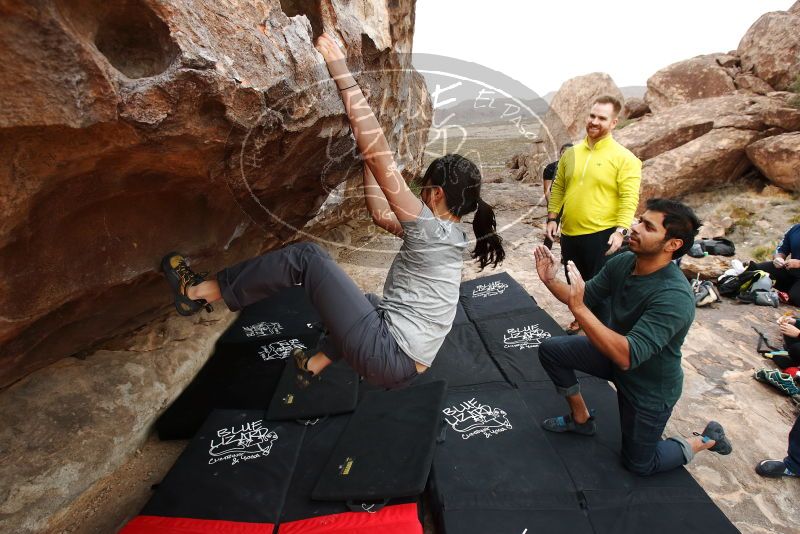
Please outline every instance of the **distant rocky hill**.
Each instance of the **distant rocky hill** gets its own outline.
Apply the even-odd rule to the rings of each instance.
[[[545,115],[549,107],[547,102],[542,98],[526,100],[518,100],[510,98],[497,98],[492,102],[490,107],[482,102],[479,108],[475,101],[471,99],[458,102],[449,106],[444,106],[435,110],[433,124],[439,124],[451,114],[455,114],[459,124],[466,125],[488,124],[503,121],[502,115],[507,106],[518,106],[523,108],[528,114],[532,113],[540,117]]]

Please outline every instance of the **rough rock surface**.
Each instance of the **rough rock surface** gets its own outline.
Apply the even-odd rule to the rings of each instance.
[[[769,85],[768,83],[753,75],[748,73],[740,73],[734,76],[734,82],[737,89],[754,93],[764,95],[774,92],[774,88]]]
[[[789,133],[761,140],[747,147],[747,156],[772,183],[784,189],[800,192],[800,133]]]
[[[626,100],[624,105],[623,114],[624,118],[629,119],[637,119],[651,112],[651,109],[643,99],[633,97]]]
[[[597,96],[608,95],[613,96],[624,103],[624,97],[620,90],[608,74],[598,72],[576,77],[564,82],[550,103],[550,107],[543,120],[544,127],[558,146],[566,142],[582,138],[585,134],[586,117],[592,102]]]
[[[744,174],[750,166],[745,150],[752,143],[765,137],[800,130],[800,110],[789,106],[783,99],[757,95],[736,94],[694,101],[676,106],[656,115],[646,117],[614,134],[616,139],[644,161],[641,197],[642,202],[653,196],[680,196],[690,192],[709,189],[736,179]]]
[[[216,311],[189,319],[174,315],[162,322],[154,322],[129,337],[113,340],[106,348],[81,359],[67,358],[31,374],[0,393],[0,531],[18,533],[51,532],[50,527],[83,492],[129,459],[146,439],[156,416],[173,401],[202,366],[212,351],[217,338],[236,317],[230,312]]]
[[[693,58],[674,63],[658,71],[647,80],[647,91],[644,99],[652,111],[656,114],[676,105],[699,99],[725,95],[731,93],[737,89],[731,71],[738,62],[735,57],[721,54],[712,54]],[[726,68],[722,65],[733,65]]]
[[[778,90],[786,90],[800,75],[800,9],[796,4],[786,12],[780,11],[767,13],[760,17],[748,30],[740,42],[738,49],[743,71],[752,73]]]
[[[380,2],[333,0],[318,3],[292,0],[206,2],[195,0],[56,0],[7,0],[0,16],[0,95],[0,296],[0,388],[45,365],[84,349],[101,340],[135,328],[162,314],[168,301],[157,269],[160,256],[175,248],[194,257],[201,268],[211,271],[290,239],[314,216],[335,187],[356,174],[357,164],[342,103],[312,42],[324,29],[334,32],[346,46],[351,70],[385,70],[356,75],[378,112],[406,177],[418,172],[430,117],[430,102],[421,76],[410,68],[414,0]],[[338,202],[328,221],[349,216],[344,202]]]

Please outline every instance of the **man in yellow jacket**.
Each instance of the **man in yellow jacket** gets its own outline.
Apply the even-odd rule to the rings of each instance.
[[[561,217],[561,247],[562,263],[573,261],[583,278],[588,281],[602,268],[607,257],[619,249],[632,223],[638,203],[642,162],[612,137],[612,132],[618,122],[621,104],[615,97],[601,95],[593,103],[586,121],[586,137],[566,152],[560,159],[548,206],[546,237],[552,239],[558,235],[558,214],[563,210]],[[608,316],[602,304],[594,313],[602,320]],[[579,327],[575,321],[567,327],[569,333],[577,332]]]

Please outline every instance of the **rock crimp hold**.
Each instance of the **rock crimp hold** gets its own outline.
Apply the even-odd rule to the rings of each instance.
[[[742,70],[753,74],[777,90],[786,90],[800,77],[800,7],[795,3],[788,11],[780,11],[767,13],[762,16],[751,26],[742,39],[738,47],[738,53],[741,58]]]
[[[5,69],[0,81],[0,206],[0,296],[0,388],[43,366],[85,349],[99,341],[133,329],[164,313],[169,303],[157,266],[163,252],[178,249],[194,259],[199,270],[211,271],[304,235],[300,231],[339,185],[357,181],[361,170],[340,98],[312,41],[323,30],[334,32],[346,47],[349,64],[374,106],[406,179],[419,173],[432,109],[422,77],[410,67],[414,3],[410,0],[377,2],[334,0],[322,2],[230,0],[222,4],[190,0],[8,0],[0,18],[0,59]],[[355,216],[356,199],[344,199],[326,220],[329,225]]]
[[[746,151],[748,157],[761,172],[766,177],[774,184],[784,189],[793,191],[800,192],[800,133],[796,132],[770,137],[756,142],[748,146]]]

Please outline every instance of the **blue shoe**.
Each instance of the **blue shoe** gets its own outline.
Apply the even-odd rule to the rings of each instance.
[[[546,419],[542,422],[542,427],[546,430],[557,433],[570,432],[590,436],[596,434],[596,425],[594,417],[590,416],[586,422],[582,423],[576,423],[569,414],[568,415],[555,417]]]
[[[704,443],[710,440],[714,440],[716,444],[709,449],[709,450],[722,455],[729,455],[732,451],[732,445],[730,441],[726,436],[723,428],[721,424],[715,421],[710,421],[705,428],[702,434],[694,432],[694,435],[702,437]]]
[[[755,469],[758,474],[765,477],[775,478],[788,477],[800,477],[800,475],[791,471],[782,460],[771,460],[767,459],[760,462]]]

